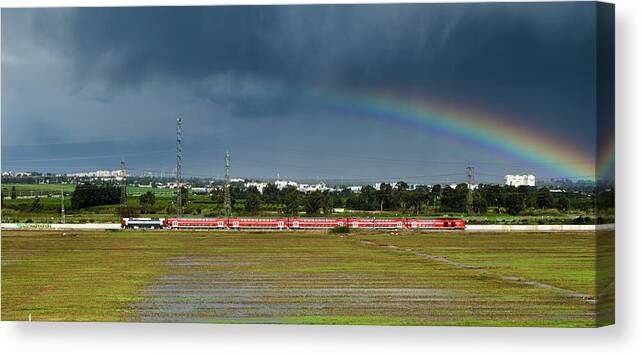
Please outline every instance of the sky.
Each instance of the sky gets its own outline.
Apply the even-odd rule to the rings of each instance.
[[[223,177],[225,149],[232,154],[232,175],[267,179],[280,178],[351,182],[401,180],[417,183],[464,182],[467,166],[474,166],[476,182],[500,182],[505,174],[533,173],[538,179],[587,177],[595,171],[596,133],[595,89],[596,42],[595,4],[589,3],[434,4],[265,6],[2,9],[2,171],[70,172],[117,168],[122,157],[131,173],[171,174],[175,166],[175,118],[183,119],[183,175]]]

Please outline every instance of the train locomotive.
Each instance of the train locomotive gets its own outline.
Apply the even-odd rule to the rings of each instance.
[[[429,230],[452,230],[465,229],[465,221],[461,219],[449,219],[445,218],[431,219],[401,218],[190,218],[171,217],[154,219],[148,218],[122,218],[120,227],[139,229],[145,228],[158,229],[207,230],[316,230],[331,229],[337,227],[347,227],[353,229],[406,229]]]
[[[166,218],[122,218],[121,221],[121,228],[134,229],[164,229],[166,224]]]

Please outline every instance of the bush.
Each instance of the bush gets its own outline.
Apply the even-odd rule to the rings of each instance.
[[[122,213],[123,217],[128,218],[134,218],[139,216],[140,214],[140,209],[134,207],[128,206],[123,208]],[[121,214],[121,210],[120,206],[115,208],[115,212],[116,216]]]
[[[592,219],[593,218],[586,216],[584,217],[580,216],[579,216],[574,219],[573,218],[572,224],[580,225],[585,224],[593,224]]]
[[[206,217],[216,217],[217,215],[216,211],[215,211],[212,209],[206,209],[203,211],[203,215]]]
[[[339,226],[332,228],[330,231],[330,233],[338,234],[342,234],[349,233],[350,231],[349,227],[345,226]]]

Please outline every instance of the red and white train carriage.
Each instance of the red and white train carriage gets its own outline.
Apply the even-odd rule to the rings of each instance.
[[[166,218],[163,227],[173,229],[219,229],[262,230],[284,230],[288,229],[295,230],[328,229],[343,226],[355,229],[426,229],[442,230],[465,229],[465,223],[463,219],[443,219],[384,218],[270,218]]]

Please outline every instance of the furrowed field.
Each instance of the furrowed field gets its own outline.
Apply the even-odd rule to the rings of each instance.
[[[612,322],[614,285],[596,274],[596,245],[601,245],[597,260],[606,268],[612,267],[614,233],[434,233],[409,234],[371,233],[332,234],[298,233],[147,232],[143,231],[88,232],[2,231],[2,320],[27,320],[30,313],[33,321],[137,321],[338,324],[542,326],[593,326]],[[596,318],[596,302],[604,306]]]

